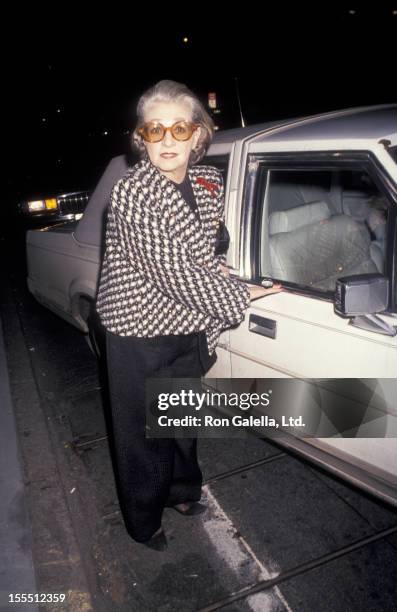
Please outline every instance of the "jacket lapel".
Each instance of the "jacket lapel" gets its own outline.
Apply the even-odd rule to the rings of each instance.
[[[219,223],[219,213],[218,186],[213,183],[209,180],[211,178],[202,166],[196,166],[188,170],[200,215],[201,223],[208,241],[213,249],[215,243],[216,235]]]
[[[216,196],[201,183],[200,178],[205,182],[205,170],[199,166],[188,169],[190,179],[197,204],[198,214],[193,212],[173,182],[159,172],[148,160],[147,170],[150,175],[150,182],[149,191],[154,198],[153,204],[160,206],[162,213],[173,219],[174,232],[189,246],[192,255],[199,261],[207,264],[213,260],[213,250],[218,222],[215,217]]]

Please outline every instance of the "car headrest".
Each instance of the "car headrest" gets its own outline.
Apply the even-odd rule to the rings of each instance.
[[[330,218],[331,215],[329,207],[327,203],[323,201],[314,202],[283,211],[271,213],[269,219],[269,234],[272,235],[280,233],[284,233],[293,231],[305,226],[325,220]]]

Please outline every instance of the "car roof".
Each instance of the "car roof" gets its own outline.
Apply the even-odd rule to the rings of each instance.
[[[279,121],[268,122],[244,127],[221,130],[215,133],[212,142],[214,144],[229,144],[241,139],[250,138],[265,130],[268,130],[274,127],[280,126],[286,123],[286,120],[277,120]],[[293,120],[287,120],[288,122]]]
[[[239,140],[248,140],[256,142],[266,141],[277,142],[292,140],[296,141],[327,140],[378,139],[386,137],[392,134],[397,134],[397,104],[353,108],[316,115],[261,124],[219,132],[213,138],[214,145]]]

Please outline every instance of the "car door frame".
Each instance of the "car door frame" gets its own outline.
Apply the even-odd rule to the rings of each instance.
[[[261,279],[258,273],[259,263],[255,254],[259,237],[258,223],[256,223],[257,231],[253,232],[252,228],[260,213],[259,206],[255,211],[259,173],[262,165],[272,166],[276,169],[287,168],[289,162],[294,170],[314,170],[341,169],[343,165],[350,170],[363,170],[367,172],[377,186],[388,199],[391,204],[388,226],[385,276],[390,280],[390,302],[385,314],[393,314],[397,312],[397,189],[392,179],[375,156],[369,151],[347,151],[321,151],[276,153],[272,152],[260,154],[256,153],[248,154],[246,158],[244,181],[244,190],[242,202],[241,244],[240,248],[241,258],[239,269],[241,278],[247,280],[253,284],[260,284]],[[287,281],[282,283],[300,294],[319,299],[332,300],[321,292],[317,292],[312,289],[297,288]],[[252,175],[249,166],[253,168]],[[300,163],[295,164],[298,158]]]

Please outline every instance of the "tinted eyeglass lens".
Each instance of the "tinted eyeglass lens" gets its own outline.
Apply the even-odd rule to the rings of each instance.
[[[150,122],[146,124],[141,128],[140,132],[143,138],[148,142],[154,143],[162,140],[169,129],[176,140],[184,141],[189,139],[192,135],[194,130],[193,124],[185,121],[181,121],[174,124],[173,126],[166,128],[160,123],[154,122]]]
[[[192,125],[186,122],[179,122],[173,125],[171,130],[173,135],[175,139],[180,140],[186,140],[190,138],[193,132]]]
[[[148,123],[143,128],[143,136],[147,141],[152,142],[156,142],[161,141],[164,137],[165,133],[165,129],[161,124],[153,123]]]

